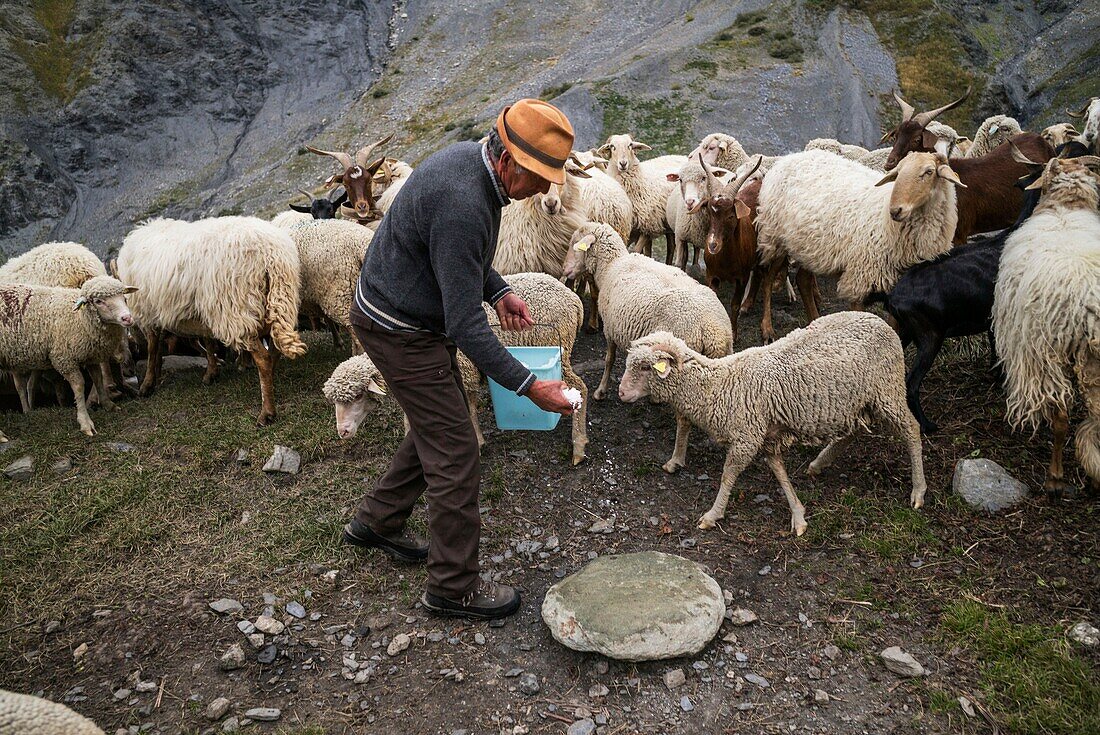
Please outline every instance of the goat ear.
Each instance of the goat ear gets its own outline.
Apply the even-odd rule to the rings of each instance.
[[[666,180],[670,182],[677,182],[681,179],[678,173],[667,173],[666,176]]]
[[[734,206],[737,218],[742,219],[748,217],[751,212],[749,206],[739,199],[734,199]]]
[[[921,134],[921,144],[923,149],[930,151],[935,151],[940,139],[934,134],[925,129]]]
[[[899,170],[896,166],[874,185],[877,186],[881,186],[885,184],[894,181],[898,177]]]
[[[956,173],[947,165],[941,165],[937,167],[937,176],[951,182],[957,186],[963,188],[968,188],[967,185],[963,184]]]
[[[638,151],[649,151],[653,149],[648,145],[638,141],[633,141],[630,145],[631,149]]]
[[[311,213],[311,207],[309,206],[294,204],[289,204],[289,207],[293,210],[297,212],[304,213]]]
[[[381,396],[385,396],[386,392],[372,377],[368,382],[367,388],[368,392]]]
[[[379,158],[368,166],[366,167],[366,171],[368,175],[373,176],[383,164],[385,159],[383,158]]]
[[[343,173],[338,174],[334,174],[324,181],[323,185],[327,187],[335,185],[343,185]]]

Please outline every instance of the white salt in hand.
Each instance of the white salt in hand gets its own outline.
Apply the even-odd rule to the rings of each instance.
[[[562,389],[562,394],[564,398],[572,404],[572,408],[574,411],[579,410],[583,402],[581,394],[578,389],[570,387]]]

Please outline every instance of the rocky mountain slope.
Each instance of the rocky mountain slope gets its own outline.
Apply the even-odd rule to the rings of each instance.
[[[612,131],[630,131],[659,151],[685,151],[710,130],[732,131],[752,150],[774,153],[800,148],[808,138],[826,136],[873,146],[896,111],[888,92],[898,84],[915,105],[941,103],[973,82],[977,92],[946,120],[968,132],[987,114],[1008,111],[1032,129],[1066,118],[1059,111],[1100,93],[1095,70],[1100,62],[1100,6],[1096,2],[936,0],[783,0],[776,2],[569,0],[553,4],[498,0],[359,0],[279,2],[275,0],[25,0],[0,4],[0,190],[0,247],[7,255],[51,239],[76,239],[104,254],[117,247],[134,222],[156,215],[187,217],[232,213],[269,214],[281,209],[299,186],[314,185],[333,170],[332,160],[308,154],[302,145],[352,149],[389,131],[397,134],[387,152],[415,161],[449,141],[480,136],[502,104],[524,95],[551,98],[571,115],[581,147],[596,144]]]

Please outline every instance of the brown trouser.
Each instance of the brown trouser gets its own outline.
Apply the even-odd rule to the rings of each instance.
[[[372,492],[365,495],[355,515],[358,521],[383,534],[402,531],[420,494],[427,494],[430,543],[427,592],[450,599],[459,599],[475,589],[478,579],[480,457],[477,438],[472,427],[453,341],[429,332],[394,332],[356,319],[355,334],[386,381],[389,391],[404,411],[410,427],[388,468]]]

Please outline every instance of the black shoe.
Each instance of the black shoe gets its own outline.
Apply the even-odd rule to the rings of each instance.
[[[425,540],[417,536],[409,534],[395,534],[383,535],[376,532],[367,526],[354,519],[343,528],[343,539],[345,543],[351,544],[367,548],[378,548],[397,561],[408,563],[424,562],[427,558],[430,544]]]
[[[475,591],[456,601],[438,596],[428,592],[423,593],[421,603],[427,610],[437,615],[481,619],[503,618],[514,614],[520,606],[520,593],[510,586],[490,582],[480,581]]]

